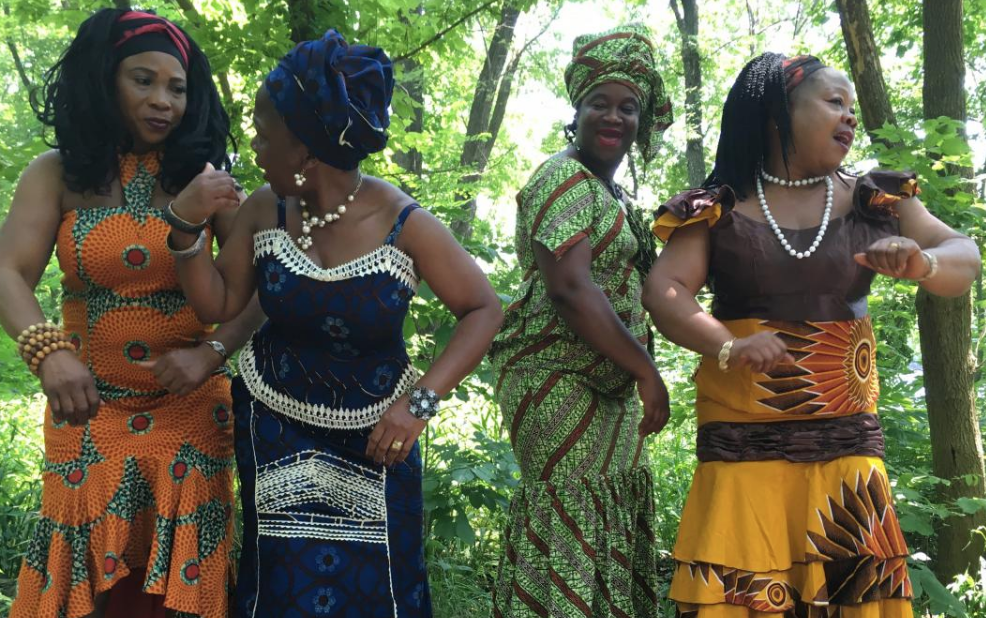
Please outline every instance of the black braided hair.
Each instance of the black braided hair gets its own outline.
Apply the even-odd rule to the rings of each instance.
[[[767,132],[768,121],[776,122],[781,142],[781,154],[786,169],[788,165],[789,152],[793,149],[793,137],[789,104],[782,62],[786,56],[767,51],[748,62],[730,89],[723,108],[721,128],[713,171],[702,185],[707,188],[729,185],[740,199],[744,199],[753,188],[756,176],[762,167],[768,149]]]
[[[118,173],[118,153],[132,148],[132,139],[123,125],[115,98],[115,75],[119,61],[113,51],[112,29],[124,10],[106,8],[98,11],[82,23],[76,36],[59,60],[45,74],[43,84],[31,94],[32,106],[38,119],[47,129],[45,137],[49,146],[58,149],[62,157],[65,185],[75,192],[106,192]],[[215,87],[207,58],[192,39],[188,38],[190,47],[186,112],[182,120],[163,145],[161,184],[167,192],[177,194],[201,171],[207,160],[218,169],[231,169],[227,146],[235,150],[230,131],[230,123]]]

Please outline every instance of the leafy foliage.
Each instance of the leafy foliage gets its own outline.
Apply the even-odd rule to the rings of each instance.
[[[637,188],[637,202],[648,210],[687,186],[680,37],[667,3],[635,1],[603,8],[570,0],[536,3],[531,0],[366,0],[355,2],[315,2],[310,32],[336,26],[350,41],[382,46],[397,60],[390,143],[384,156],[373,160],[366,171],[403,186],[448,225],[463,216],[461,182],[477,168],[460,164],[467,139],[466,126],[487,46],[505,1],[522,11],[511,57],[523,48],[506,117],[486,165],[469,190],[479,196],[480,210],[465,248],[478,259],[506,304],[520,277],[513,254],[513,195],[541,159],[565,145],[560,127],[571,119],[569,107],[549,114],[539,103],[565,99],[561,75],[575,31],[604,28],[581,17],[590,7],[607,25],[631,19],[647,22],[656,33],[660,67],[678,116],[654,165],[625,173],[624,185]],[[492,372],[486,361],[446,404],[446,415],[422,439],[427,546],[436,616],[490,615],[489,587],[495,574],[507,504],[519,474],[492,394]],[[935,556],[934,529],[954,514],[984,507],[973,499],[944,504],[938,497],[945,480],[930,475],[931,459],[913,301],[915,285],[880,278],[869,302],[880,342],[881,408],[891,475],[902,527],[913,552],[912,573],[921,610],[958,616],[986,616],[986,570],[943,586],[925,564]],[[865,170],[876,159],[919,172],[926,204],[942,219],[983,243],[983,200],[945,164],[981,167],[959,136],[964,128],[948,120],[921,121],[919,10],[904,0],[869,3],[900,128],[883,128],[880,134],[906,146],[888,152],[880,146],[857,148],[850,163]],[[136,4],[182,22],[208,55],[235,128],[239,154],[233,171],[249,190],[263,182],[249,152],[251,102],[263,76],[292,45],[293,0],[144,0]],[[719,115],[729,84],[749,57],[766,50],[817,54],[836,67],[848,68],[837,16],[823,0],[700,2],[703,134],[707,162],[714,153]],[[0,217],[6,212],[20,171],[46,148],[29,104],[29,93],[91,10],[111,3],[107,0],[3,0],[0,33],[8,53],[0,54],[0,71],[7,77],[0,91]],[[41,402],[36,381],[18,359],[11,340],[0,340],[0,436],[8,445],[0,460],[0,614],[4,611],[38,505],[41,452]],[[692,373],[698,357],[666,342],[657,344],[657,360],[671,391],[672,422],[647,448],[655,479],[662,581],[667,587],[671,550],[695,465]],[[455,320],[423,285],[404,332],[414,364],[426,368],[448,343]],[[969,116],[982,118],[986,103],[986,5],[966,1],[965,40],[971,79]],[[50,264],[36,290],[46,316],[58,320],[60,295],[58,266]],[[976,289],[974,339],[980,343],[986,330],[986,294]],[[421,171],[402,168],[401,152],[421,154]],[[980,405],[986,396],[986,379],[980,370],[976,391]],[[664,600],[664,615],[673,615],[673,606]],[[533,34],[548,25],[543,38]]]

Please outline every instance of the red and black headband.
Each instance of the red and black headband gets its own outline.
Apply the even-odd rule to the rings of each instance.
[[[782,66],[784,73],[786,91],[789,94],[812,74],[817,71],[827,67],[817,57],[809,55],[801,55],[793,57],[785,58],[782,62]]]
[[[136,54],[153,51],[166,53],[178,59],[184,69],[188,70],[190,44],[185,34],[176,26],[165,18],[148,13],[136,11],[128,11],[119,17],[114,27],[114,47],[120,60]]]

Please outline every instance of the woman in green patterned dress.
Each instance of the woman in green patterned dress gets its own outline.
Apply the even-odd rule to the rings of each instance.
[[[516,251],[525,276],[490,352],[496,375],[496,394],[523,478],[511,504],[503,555],[493,595],[494,615],[499,618],[538,616],[657,616],[652,478],[640,455],[643,437],[661,430],[669,416],[668,393],[648,351],[650,333],[641,303],[641,284],[654,258],[654,245],[639,216],[612,178],[635,142],[647,161],[657,150],[657,138],[671,121],[671,108],[655,65],[647,30],[631,24],[599,35],[577,37],[573,59],[565,73],[566,87],[577,114],[567,131],[571,145],[542,164],[518,196]]]

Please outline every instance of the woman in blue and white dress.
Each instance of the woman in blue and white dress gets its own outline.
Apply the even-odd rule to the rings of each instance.
[[[271,72],[256,96],[254,149],[269,185],[253,193],[241,208],[233,232],[215,262],[203,246],[197,224],[227,203],[224,174],[207,169],[169,210],[170,243],[189,302],[204,322],[226,321],[241,311],[256,290],[269,320],[240,355],[241,378],[235,383],[236,447],[244,512],[244,538],[234,616],[431,617],[422,538],[421,457],[416,441],[441,399],[477,366],[502,321],[500,303],[481,270],[438,221],[392,184],[361,174],[359,161],[384,147],[393,80],[390,61],[381,49],[349,44],[332,29],[321,40],[301,43]],[[459,321],[450,343],[421,377],[408,360],[402,328],[411,300],[423,279]]]

